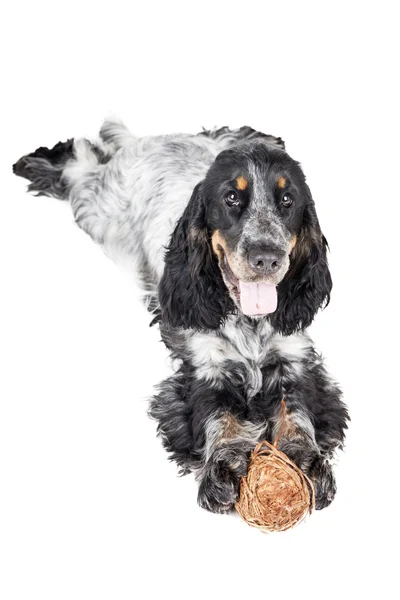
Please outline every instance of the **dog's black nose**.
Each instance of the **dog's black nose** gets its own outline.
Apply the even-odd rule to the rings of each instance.
[[[254,272],[260,275],[266,275],[275,273],[281,266],[282,262],[282,257],[275,251],[265,249],[267,250],[260,251],[260,249],[249,250],[249,263],[251,267]]]

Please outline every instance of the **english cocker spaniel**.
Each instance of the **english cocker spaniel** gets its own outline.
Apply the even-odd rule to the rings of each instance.
[[[330,505],[336,490],[331,462],[335,449],[342,448],[348,415],[339,387],[329,375],[309,336],[304,332],[319,309],[328,303],[332,284],[327,261],[327,242],[321,231],[311,193],[299,164],[288,155],[282,140],[246,127],[231,131],[226,127],[193,135],[183,134],[136,138],[120,122],[106,120],[95,143],[76,138],[23,156],[14,166],[14,173],[30,180],[29,191],[70,201],[76,223],[115,258],[124,257],[136,271],[154,322],[159,322],[161,336],[177,365],[176,372],[158,386],[158,393],[151,399],[149,414],[156,420],[163,445],[184,473],[193,472],[199,484],[198,503],[212,512],[229,512],[238,497],[240,478],[246,473],[251,450],[263,439],[272,441],[280,430],[279,447],[314,481],[317,509]],[[281,398],[287,403],[285,425],[282,433]]]

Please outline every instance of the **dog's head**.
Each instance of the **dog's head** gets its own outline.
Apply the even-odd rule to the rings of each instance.
[[[196,186],[189,203],[172,236],[165,260],[165,269],[159,290],[159,297],[163,319],[174,326],[201,329],[218,328],[227,314],[237,311],[254,318],[261,318],[268,314],[273,325],[285,335],[308,326],[319,308],[328,301],[332,284],[326,257],[327,242],[321,232],[312,197],[299,164],[283,150],[258,142],[226,150],[219,154],[202,182]]]

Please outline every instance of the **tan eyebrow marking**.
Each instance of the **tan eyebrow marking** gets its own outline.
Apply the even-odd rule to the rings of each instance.
[[[248,185],[248,180],[243,176],[239,176],[236,180],[236,186],[238,190],[242,191],[246,189]]]
[[[285,177],[281,176],[280,176],[277,181],[277,185],[279,189],[283,189],[284,188],[286,184],[286,180]]]

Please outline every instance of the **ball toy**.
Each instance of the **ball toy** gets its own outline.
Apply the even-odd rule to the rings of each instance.
[[[260,442],[253,451],[251,456],[247,475],[241,479],[239,499],[235,506],[236,510],[246,523],[265,532],[284,531],[293,527],[305,519],[307,515],[311,513],[315,505],[315,494],[312,482],[288,456],[277,449],[278,435],[273,444],[266,441]],[[284,412],[284,401],[281,406]]]

